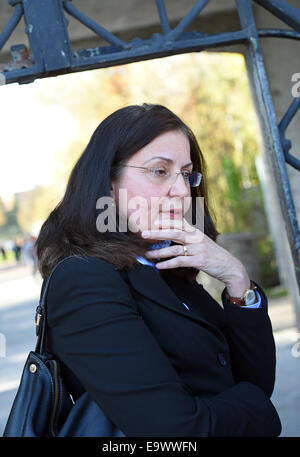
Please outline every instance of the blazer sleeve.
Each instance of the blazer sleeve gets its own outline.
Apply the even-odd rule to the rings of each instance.
[[[212,398],[204,398],[192,395],[187,385],[182,382],[170,361],[141,317],[131,295],[129,287],[115,268],[104,260],[89,257],[84,259],[76,258],[69,259],[58,266],[52,277],[49,286],[47,303],[48,309],[48,323],[51,336],[51,350],[71,370],[94,401],[99,405],[106,416],[127,436],[277,436],[281,430],[280,422],[276,411],[269,398],[263,390],[248,382],[241,382]]]
[[[260,387],[271,397],[274,388],[276,363],[276,351],[271,322],[268,313],[268,300],[262,288],[255,282],[261,297],[261,307],[255,309],[240,307],[229,302],[225,297],[225,288],[222,293],[222,302],[224,307],[226,319],[226,328],[224,329],[230,348],[232,371],[236,382],[244,381],[248,381]]]

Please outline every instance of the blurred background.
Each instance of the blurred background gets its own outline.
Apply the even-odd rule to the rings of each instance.
[[[296,289],[291,285],[285,232],[280,232],[284,224],[275,208],[278,204],[271,193],[263,157],[263,139],[251,93],[244,54],[227,50],[223,52],[206,52],[186,54],[37,80],[31,84],[0,86],[0,373],[0,436],[3,431],[20,379],[27,353],[35,347],[34,314],[39,300],[42,281],[37,265],[34,243],[44,221],[63,196],[70,171],[83,151],[96,127],[110,113],[128,104],[159,103],[167,106],[186,122],[195,133],[207,164],[209,197],[220,234],[217,241],[243,262],[250,277],[262,286],[267,296],[277,352],[276,384],[272,398],[281,418],[283,428],[281,436],[300,436],[299,416],[300,400],[299,380],[300,330],[296,314],[295,297],[290,294]],[[286,64],[278,62],[277,45],[267,46],[268,71],[278,117],[287,109],[287,96],[282,92],[289,93],[290,77],[282,76]],[[219,303],[223,284],[200,271],[198,279]],[[127,38],[125,27],[117,21],[120,2],[113,1],[109,14],[104,20]],[[231,12],[224,14],[220,11],[211,22],[205,21],[206,28],[220,27],[220,31],[234,22]],[[290,174],[297,207],[299,212],[299,175],[293,169]],[[78,28],[74,33],[75,38],[81,37],[81,46],[95,43]],[[292,130],[293,143],[299,144],[299,128],[294,126]],[[156,30],[149,16],[143,25],[152,32]],[[135,33],[139,23],[132,15],[131,19],[131,34]],[[85,3],[99,13],[97,4],[89,0]],[[283,59],[294,62],[288,52],[282,52]],[[189,8],[178,1],[172,1],[180,8]],[[226,2],[215,2],[220,9]],[[123,12],[124,24],[130,19]],[[140,10],[135,16],[140,20],[142,15]],[[129,2],[133,13],[135,2]],[[74,23],[70,20],[70,31]]]

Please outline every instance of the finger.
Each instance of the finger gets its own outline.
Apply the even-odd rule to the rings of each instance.
[[[187,231],[185,232],[191,233],[196,231],[196,227],[191,226],[186,220],[182,219],[178,220],[174,219],[163,219],[159,221],[155,221],[155,227],[163,229],[174,228],[178,230]]]
[[[156,267],[159,269],[169,269],[187,266],[191,266],[187,263],[189,263],[189,258],[187,257],[182,256],[178,256],[171,259],[170,259],[166,261],[156,263]]]
[[[184,255],[183,247],[180,243],[180,245],[176,245],[165,248],[150,250],[152,251],[147,251],[145,254],[147,258],[164,258],[182,255]]]
[[[157,228],[164,229],[171,229],[175,228],[179,230],[184,230],[184,222],[182,219],[178,220],[167,218],[163,218],[165,219],[156,220],[154,224],[154,229],[159,229]]]
[[[181,243],[184,243],[185,236],[183,231],[174,229],[175,230],[157,230],[143,231],[141,235],[142,235],[143,238],[152,239],[150,238],[154,239],[169,240]]]

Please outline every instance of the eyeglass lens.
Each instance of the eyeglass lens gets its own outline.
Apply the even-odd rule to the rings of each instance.
[[[201,173],[196,172],[192,172],[189,177],[189,183],[191,187],[194,187],[199,186],[202,177]]]

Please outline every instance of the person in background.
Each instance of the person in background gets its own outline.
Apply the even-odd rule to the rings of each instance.
[[[1,253],[2,255],[2,259],[5,260],[7,259],[6,251],[4,247],[5,246],[0,246]]]
[[[12,249],[15,255],[15,258],[16,262],[20,262],[21,259],[22,249],[23,244],[21,239],[20,238],[16,238],[14,241],[13,247]]]
[[[33,235],[29,235],[25,240],[23,245],[22,252],[22,256],[25,262],[26,263],[32,266],[32,273],[34,277],[38,272],[37,259],[35,246],[35,242],[37,238]]]

